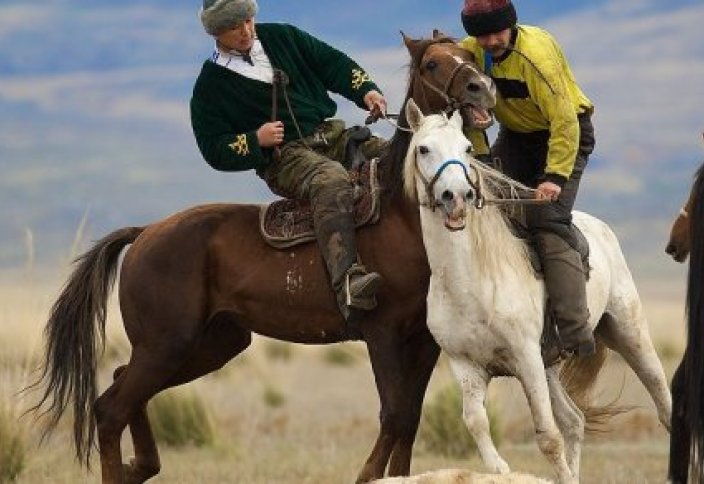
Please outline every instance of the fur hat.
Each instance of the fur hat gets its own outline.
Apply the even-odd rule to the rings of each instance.
[[[227,29],[242,23],[248,19],[254,17],[259,9],[256,0],[203,0],[203,6],[200,13],[200,19],[207,33],[211,35],[217,35]]]
[[[463,25],[468,34],[475,37],[498,32],[514,26],[517,22],[517,14],[511,0],[465,0],[461,16]]]

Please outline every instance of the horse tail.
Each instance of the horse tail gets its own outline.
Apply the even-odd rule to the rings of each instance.
[[[593,403],[593,388],[601,371],[605,365],[608,354],[608,349],[605,344],[596,339],[596,351],[594,355],[588,357],[574,358],[567,360],[560,371],[560,380],[571,399],[582,412],[585,418],[585,430],[590,433],[602,433],[608,430],[608,421],[613,417],[631,410],[634,407],[615,404],[618,398],[611,402],[603,405],[597,405]]]
[[[45,381],[46,387],[40,402],[29,411],[36,411],[46,403],[50,402],[47,409],[41,415],[47,414],[49,420],[44,436],[54,430],[67,406],[71,403],[74,417],[73,431],[76,454],[79,462],[88,466],[95,436],[93,404],[96,399],[96,388],[97,354],[104,349],[107,300],[115,279],[119,256],[125,246],[132,243],[143,231],[144,227],[126,227],[113,232],[96,243],[91,249],[76,260],[78,264],[52,308],[44,333],[46,343],[40,379],[31,387],[36,387]]]
[[[691,248],[687,284],[686,304],[687,316],[687,344],[684,359],[685,384],[684,389],[685,421],[690,433],[690,482],[700,482],[704,476],[704,359],[701,346],[704,341],[704,298],[702,293],[704,289],[704,226],[702,222],[704,215],[704,165],[697,172],[692,189],[692,209],[689,217]]]

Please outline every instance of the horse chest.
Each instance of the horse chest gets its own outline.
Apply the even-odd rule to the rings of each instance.
[[[449,320],[441,317],[435,318],[429,314],[428,327],[439,345],[450,355],[471,354],[474,359],[486,361],[491,358],[497,348],[505,346],[503,335],[490,325],[487,319],[480,319],[468,317]]]

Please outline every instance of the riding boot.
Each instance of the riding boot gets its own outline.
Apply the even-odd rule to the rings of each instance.
[[[318,243],[325,262],[340,310],[346,320],[349,321],[354,309],[361,310],[372,310],[377,304],[375,295],[381,282],[381,276],[375,272],[368,272],[358,261],[353,214],[353,190],[350,185],[327,187],[315,198],[313,209],[314,217],[314,226]]]
[[[555,317],[559,338],[560,352],[580,356],[589,356],[595,354],[595,343],[592,330],[588,327],[589,313],[586,297],[586,276],[580,253],[561,237],[552,232],[540,231],[535,234],[536,244],[543,267],[544,279],[550,307]]]

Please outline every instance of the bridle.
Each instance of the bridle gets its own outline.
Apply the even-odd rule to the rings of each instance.
[[[443,38],[433,42],[429,42],[418,56],[418,61],[413,67],[412,75],[413,79],[418,78],[421,82],[421,91],[425,104],[428,105],[426,88],[441,97],[445,103],[444,113],[449,115],[453,112],[467,106],[471,106],[471,103],[457,99],[450,94],[450,90],[458,74],[463,70],[468,69],[474,74],[478,75],[482,74],[474,63],[467,61],[458,61],[443,85],[436,85],[424,77],[423,60],[428,48],[433,45],[440,44],[455,44],[455,41],[449,38]],[[457,60],[454,57],[448,54],[453,60]]]
[[[485,199],[483,195],[482,184],[482,180],[475,166],[470,165],[468,168],[475,171],[477,182],[474,182],[471,178],[466,164],[457,159],[451,159],[444,162],[436,171],[432,178],[428,180],[419,168],[417,157],[415,157],[415,170],[418,177],[423,185],[427,200],[419,203],[420,205],[429,207],[433,210],[442,204],[435,198],[434,191],[435,185],[446,168],[452,165],[456,165],[462,168],[465,178],[470,186],[475,191],[474,202],[474,206],[478,209],[482,209],[485,203]]]
[[[459,100],[450,94],[450,90],[458,74],[463,70],[468,69],[473,73],[478,75],[481,74],[479,70],[474,63],[467,61],[458,62],[454,67],[445,83],[439,86],[433,83],[424,77],[424,70],[422,67],[422,61],[428,48],[432,45],[439,44],[454,44],[455,42],[449,38],[445,38],[435,41],[429,42],[421,53],[416,57],[420,60],[414,63],[411,73],[411,83],[420,80],[421,91],[421,95],[426,106],[429,105],[427,89],[438,95],[444,101],[445,107],[440,111],[449,116],[455,111],[463,108],[467,106],[472,106],[472,103]],[[406,132],[412,132],[412,130],[405,126],[401,126],[397,121],[401,114],[393,113],[386,113],[380,117],[397,129]],[[369,116],[364,123],[368,125],[376,121],[375,117]]]
[[[475,74],[479,74],[478,70],[472,62],[464,61],[457,64],[453,69],[450,75],[444,85],[440,87],[437,86],[424,77],[424,71],[420,66],[414,71],[414,75],[417,75],[421,82],[421,91],[425,104],[428,105],[426,87],[442,98],[445,103],[444,113],[449,115],[454,111],[473,105],[466,101],[461,101],[450,95],[450,91],[455,79],[461,70],[468,69]]]

